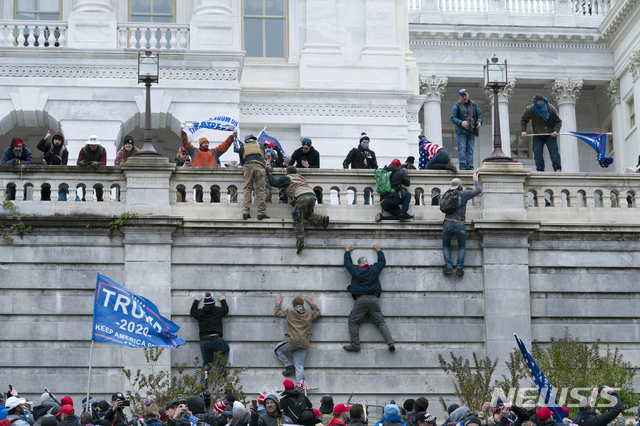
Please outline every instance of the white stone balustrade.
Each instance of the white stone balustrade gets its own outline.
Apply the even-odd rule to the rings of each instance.
[[[42,21],[0,21],[0,47],[35,48],[50,48],[65,47],[67,39],[67,24],[62,22]]]
[[[607,14],[610,9],[611,5],[611,0],[571,0],[571,4],[572,12],[573,13],[579,16],[592,16],[596,17],[598,16],[603,17]]]
[[[438,6],[439,10],[444,12],[467,13],[488,13],[488,0],[438,0]]]
[[[554,0],[506,0],[507,13],[528,15],[547,14],[554,14]]]
[[[408,0],[408,10],[410,13],[413,12],[420,12],[421,10],[421,0]]]
[[[189,46],[189,25],[173,24],[145,23],[118,23],[118,47],[124,48],[144,50],[149,49],[155,50],[178,49],[186,50]]]

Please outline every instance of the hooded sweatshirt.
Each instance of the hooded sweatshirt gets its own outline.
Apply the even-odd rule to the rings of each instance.
[[[203,340],[203,337],[213,334],[218,334],[221,338],[223,334],[222,317],[226,316],[229,312],[229,309],[225,299],[221,301],[221,307],[218,307],[213,304],[209,305],[204,305],[202,309],[198,309],[199,301],[194,301],[190,311],[190,315],[199,322],[199,331],[200,339]]]
[[[213,411],[205,411],[204,398],[197,396],[190,396],[186,398],[187,408],[192,412],[194,416],[210,425],[210,426],[214,426],[222,424],[226,424],[226,419],[224,416]]]
[[[10,146],[4,151],[2,161],[2,165],[9,165],[12,159],[17,158],[14,152],[13,147],[14,143],[22,138],[14,137],[11,142]],[[22,152],[19,158],[22,162],[23,165],[33,165],[32,152],[26,147],[23,140]]]
[[[283,424],[293,424],[293,421],[288,417],[282,414],[280,403],[276,395],[270,394],[265,397],[265,407],[266,405],[266,401],[270,399],[276,402],[277,408],[274,414],[266,413],[260,416],[256,413],[257,414],[251,414],[250,426],[280,426]]]
[[[245,426],[249,424],[251,416],[249,411],[243,407],[234,407],[233,412],[233,416],[231,426]]]
[[[286,340],[290,345],[302,348],[309,348],[310,344],[309,340],[310,330],[313,321],[321,316],[319,309],[315,304],[312,304],[310,310],[306,310],[302,314],[295,309],[289,308],[285,310],[281,310],[281,303],[276,303],[274,313],[276,317],[287,319],[287,336]]]
[[[68,151],[65,145],[64,135],[60,132],[57,132],[53,137],[50,142],[44,139],[39,142],[36,148],[44,153],[44,162],[48,165],[67,165],[68,159]],[[62,143],[59,147],[53,144],[53,139],[58,138],[62,139]]]

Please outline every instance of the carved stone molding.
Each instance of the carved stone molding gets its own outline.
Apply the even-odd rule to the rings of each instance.
[[[575,104],[579,97],[579,93],[583,85],[583,79],[570,79],[556,79],[553,84],[551,90],[555,98],[558,105],[567,104]]]
[[[634,81],[640,77],[640,52],[632,52],[626,62],[627,67],[632,75]]]
[[[441,101],[443,97],[446,92],[445,88],[448,82],[448,77],[438,77],[433,75],[430,77],[420,77],[420,93],[427,96],[426,99],[428,101]]]
[[[69,78],[116,78],[137,79],[137,68],[93,67],[46,67],[24,66],[4,66],[0,68],[0,77],[44,77],[48,78],[52,77]],[[230,69],[220,69],[216,70],[204,69],[165,69],[160,70],[160,79],[177,80],[212,80],[233,81],[237,79],[237,71]]]
[[[499,90],[498,95],[498,99],[500,103],[508,103],[516,84],[516,79],[511,77],[508,81],[505,87]],[[488,103],[491,107],[493,104],[493,91],[489,89],[485,89],[485,94],[487,98]]]
[[[523,192],[523,185],[522,183],[494,182],[483,183],[483,191],[488,192],[504,192],[508,193],[517,192]]]
[[[405,117],[405,107],[381,107],[371,106],[363,107],[347,105],[332,105],[316,106],[292,104],[285,105],[263,104],[246,104],[239,107],[240,113],[246,115],[283,115],[306,116],[346,116],[369,117]]]
[[[220,14],[225,15],[231,15],[232,13],[231,0],[194,0],[194,15],[216,15]]]
[[[144,188],[142,189],[150,188],[169,189],[169,178],[133,178],[129,177],[127,180],[127,188]]]
[[[612,107],[618,104],[620,104],[621,100],[620,91],[620,84],[618,79],[612,79],[606,89],[607,96]]]
[[[567,34],[552,34],[547,31],[536,34],[530,34],[531,27],[527,27],[527,33],[515,33],[490,31],[464,34],[472,36],[461,38],[459,33],[440,29],[432,31],[410,30],[410,46],[430,46],[476,49],[560,49],[585,50],[608,50],[609,46],[597,29],[585,30],[585,34],[581,35]]]
[[[408,111],[406,115],[407,121],[408,122],[417,122],[418,120],[418,113],[409,112]]]

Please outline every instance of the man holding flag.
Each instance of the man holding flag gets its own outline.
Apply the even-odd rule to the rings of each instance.
[[[520,119],[521,131],[521,136],[523,139],[527,137],[527,125],[530,120],[534,134],[549,134],[540,136],[533,136],[533,152],[537,171],[544,172],[545,166],[543,155],[543,150],[545,143],[550,155],[554,171],[561,172],[561,159],[558,151],[557,134],[561,130],[562,122],[555,107],[548,103],[548,99],[537,92],[531,101],[533,103],[525,109]]]

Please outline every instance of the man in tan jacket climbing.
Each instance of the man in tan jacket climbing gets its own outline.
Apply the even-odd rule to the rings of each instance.
[[[304,307],[304,301],[301,297],[297,297],[292,301],[293,308],[281,310],[282,297],[278,296],[276,302],[274,313],[276,317],[287,319],[287,329],[286,340],[282,341],[275,347],[274,351],[286,368],[283,372],[284,376],[296,375],[296,384],[299,384],[304,378],[304,361],[306,356],[307,350],[310,346],[309,338],[311,325],[313,321],[321,316],[320,312],[310,296],[305,299],[310,306],[310,311]],[[294,362],[293,366],[286,354],[291,352]]]

